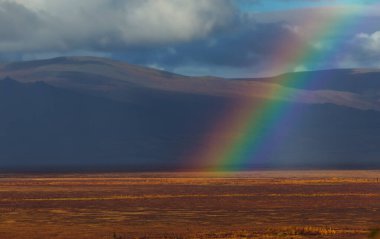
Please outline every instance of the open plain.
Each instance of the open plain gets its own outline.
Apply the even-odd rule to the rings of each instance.
[[[56,238],[90,239],[99,238],[109,239],[140,238],[301,238],[368,238],[372,230],[380,227],[380,171],[260,171],[234,174],[200,173],[151,173],[31,174],[0,174],[0,239],[33,239]]]

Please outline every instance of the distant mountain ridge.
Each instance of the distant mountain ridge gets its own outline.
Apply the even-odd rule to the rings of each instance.
[[[290,73],[296,77],[284,77],[288,79],[300,79],[297,75],[302,74],[314,75],[311,77],[303,77],[307,80],[312,78],[313,82],[305,84],[294,83],[290,81],[281,82],[282,76],[262,79],[244,79],[234,80],[212,77],[189,77],[120,62],[103,58],[89,57],[61,57],[48,60],[44,60],[12,63],[0,66],[0,79],[9,76],[23,82],[30,82],[43,81],[58,87],[83,91],[123,101],[131,99],[127,96],[134,96],[139,89],[147,90],[179,92],[212,96],[231,97],[241,97],[293,101],[300,103],[328,103],[362,109],[380,110],[379,102],[380,98],[380,72],[368,72],[357,70],[337,70],[296,73]],[[289,92],[288,96],[267,94],[270,92],[279,91],[279,87],[284,89],[280,90]],[[304,88],[298,89],[301,84]],[[361,84],[358,79],[365,82]],[[357,88],[358,84],[362,87]]]
[[[294,77],[277,77],[262,79],[227,79],[212,77],[189,77],[101,58],[85,57],[63,57],[49,60],[22,62],[0,65],[0,133],[0,170],[13,168],[58,170],[63,168],[86,169],[162,170],[191,169],[186,167],[192,163],[184,162],[196,151],[202,149],[204,138],[216,133],[211,130],[215,124],[228,114],[239,102],[286,101],[298,112],[298,119],[286,124],[287,140],[280,145],[274,138],[264,160],[247,163],[246,168],[380,168],[380,110],[379,105],[380,71],[367,69],[340,70],[294,73]],[[284,98],[266,94],[270,89],[286,86],[294,98]],[[306,84],[292,83],[293,78],[314,80]],[[229,134],[220,134],[221,140]],[[286,83],[279,79],[290,79]]]

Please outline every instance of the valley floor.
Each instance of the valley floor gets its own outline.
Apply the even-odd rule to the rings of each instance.
[[[0,175],[0,239],[24,239],[65,238],[82,239],[167,238],[304,238],[367,238],[371,230],[380,227],[380,171],[262,171],[234,174],[188,173],[151,173],[137,174],[131,173],[34,175],[14,175],[6,174]]]

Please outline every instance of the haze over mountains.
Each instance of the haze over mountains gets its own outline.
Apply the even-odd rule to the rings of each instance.
[[[183,168],[192,153],[205,147],[202,143],[204,138],[214,133],[211,128],[241,102],[284,101],[292,104],[298,115],[291,121],[286,121],[283,126],[287,133],[285,142],[280,143],[273,137],[272,147],[267,148],[266,158],[248,163],[245,168],[272,167],[332,168],[359,168],[380,167],[380,70],[372,69],[334,70],[290,73],[285,76],[261,79],[228,79],[212,77],[188,77],[102,58],[84,57],[61,57],[56,59],[11,63],[0,66],[0,92],[0,164],[2,169],[61,169],[65,168],[92,169],[165,170]],[[287,92],[284,94],[267,94],[274,91]],[[228,137],[228,132],[221,133],[220,137]]]

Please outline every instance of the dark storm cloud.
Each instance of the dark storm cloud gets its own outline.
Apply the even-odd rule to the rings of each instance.
[[[31,11],[25,7],[19,4],[12,2],[0,2],[0,51],[10,51],[18,50],[17,47],[22,43],[23,47],[27,48],[29,44],[25,40],[36,34],[43,26],[44,24],[41,18],[36,14]]]
[[[17,40],[30,34],[36,29],[36,27],[40,26],[42,23],[38,16],[30,11],[26,8],[21,5],[11,2],[4,2],[0,4],[1,4],[0,13],[0,36],[2,41],[10,41]],[[20,28],[20,26],[25,26],[24,28]]]
[[[167,0],[146,0],[142,1],[132,0],[119,1],[111,0],[85,0],[81,1],[67,0],[44,0],[16,1],[0,0],[0,51],[4,52],[9,51],[62,51],[85,50],[111,50],[115,48],[141,46],[173,44],[179,42],[185,42],[204,37],[228,25],[234,17],[236,10],[229,0],[207,0],[189,1]]]
[[[300,41],[297,35],[286,27],[285,23],[275,23],[261,24],[257,23],[252,19],[246,19],[237,24],[233,28],[206,38],[188,43],[167,47],[136,49],[127,50],[126,59],[143,64],[160,64],[169,68],[186,64],[197,65],[208,65],[238,67],[248,67],[265,60],[264,56],[273,55],[273,46],[281,44],[280,40],[287,39],[293,41]]]

